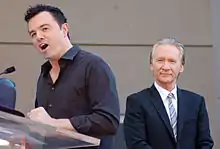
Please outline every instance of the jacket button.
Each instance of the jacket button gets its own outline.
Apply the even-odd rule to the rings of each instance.
[[[47,106],[51,108],[52,106],[52,104],[50,104]]]

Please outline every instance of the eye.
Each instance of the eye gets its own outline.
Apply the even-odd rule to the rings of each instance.
[[[163,59],[158,59],[155,61],[159,62],[163,62]]]
[[[176,63],[176,61],[174,60],[169,61],[172,63]]]
[[[29,35],[33,38],[36,36],[36,33],[34,32]]]
[[[43,30],[41,31],[45,31],[44,32],[49,30],[49,28],[45,27],[41,29]]]

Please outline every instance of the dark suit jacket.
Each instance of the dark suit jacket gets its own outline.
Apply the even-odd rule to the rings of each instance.
[[[157,89],[156,89],[154,85],[151,88],[145,89],[137,93],[131,95],[127,98],[125,119],[124,120],[124,128],[125,138],[128,149],[211,149],[213,145],[212,139],[210,135],[209,120],[205,104],[205,101],[203,97],[199,95],[189,91],[183,90],[178,88],[177,91],[178,100],[177,137],[177,141],[175,141],[174,136],[165,107]]]

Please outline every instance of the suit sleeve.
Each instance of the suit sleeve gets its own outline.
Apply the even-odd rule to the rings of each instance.
[[[127,99],[125,116],[124,123],[124,135],[127,147],[129,148],[127,149],[154,149],[148,144],[147,140],[145,128],[144,117],[144,113],[141,108],[141,104],[131,96],[130,95]]]
[[[87,115],[83,115],[71,118],[70,120],[73,126],[78,132],[93,136],[97,136],[97,137],[115,134],[118,128],[119,124],[119,115],[120,115],[118,95],[116,87],[116,84],[114,76],[110,68],[103,60],[99,59],[100,60],[95,60],[91,62],[87,69],[87,74],[86,76],[88,101],[92,110],[92,112]]]
[[[208,114],[207,112],[204,98],[202,96],[202,101],[200,105],[198,117],[198,125],[197,130],[198,128],[197,133],[198,131],[197,138],[197,148],[200,149],[212,149],[213,145],[213,141],[210,134],[209,121]]]

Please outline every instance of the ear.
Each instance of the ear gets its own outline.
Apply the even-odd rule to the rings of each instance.
[[[67,38],[68,31],[69,33],[69,28],[68,23],[64,23],[64,25],[63,23],[61,28],[65,38],[66,36]]]
[[[150,67],[150,69],[153,73],[153,64],[151,62]]]
[[[180,72],[183,72],[184,70],[184,66],[181,64]]]

